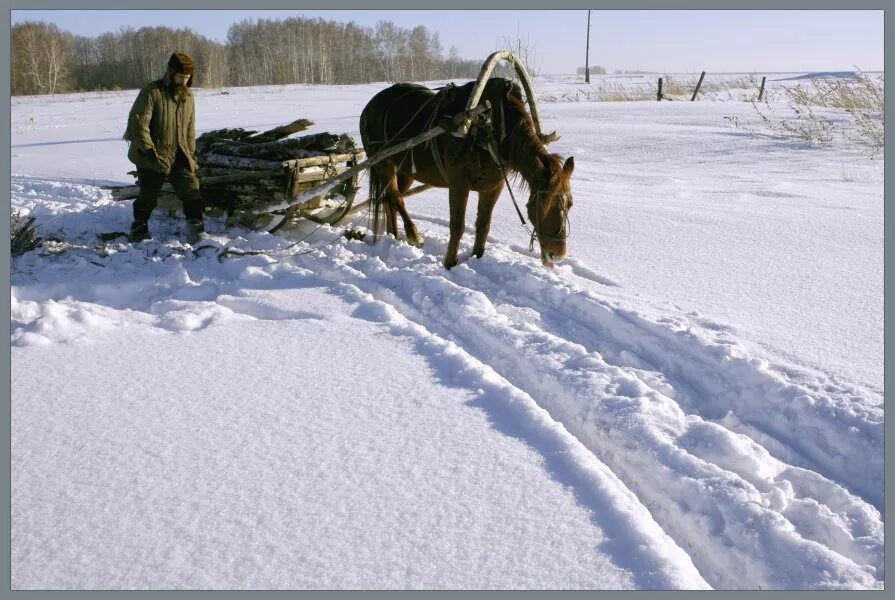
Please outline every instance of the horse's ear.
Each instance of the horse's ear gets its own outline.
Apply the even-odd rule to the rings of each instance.
[[[574,157],[569,157],[565,162],[563,167],[563,171],[566,176],[571,176],[574,169]]]
[[[540,156],[536,156],[536,160],[538,168],[539,171],[543,171],[547,169],[547,165],[542,159]]]

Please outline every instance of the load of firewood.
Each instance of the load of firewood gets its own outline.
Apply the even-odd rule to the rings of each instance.
[[[303,131],[313,125],[312,120],[300,119],[289,124],[261,133],[240,128],[232,129],[223,129],[207,132],[196,139],[197,159],[201,165],[221,166],[248,169],[265,168],[269,166],[263,161],[275,161],[280,162],[316,156],[350,153],[356,149],[355,141],[347,134],[335,135],[327,132],[294,138],[286,138],[291,134]]]
[[[243,211],[260,212],[268,205],[274,205],[317,185],[363,160],[363,151],[358,149],[353,139],[347,134],[336,135],[326,132],[297,137],[288,137],[312,127],[313,122],[307,119],[299,119],[291,123],[261,133],[240,128],[214,130],[201,134],[196,141],[196,156],[199,167],[197,174],[202,194],[208,208],[221,210],[230,215]],[[174,210],[181,206],[172,187],[167,183],[163,186],[159,199],[159,207]],[[139,186],[111,187],[113,198],[126,201],[137,197]],[[356,191],[356,177],[327,195],[352,194]],[[324,198],[320,197],[306,204],[306,208],[318,207]]]

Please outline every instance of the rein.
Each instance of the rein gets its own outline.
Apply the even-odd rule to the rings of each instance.
[[[512,202],[524,228],[530,235],[529,251],[532,252],[534,249],[534,244],[537,234],[535,229],[530,229],[527,224],[519,207],[508,179],[504,165],[498,154],[494,153],[498,158],[498,162],[502,172],[506,186],[510,194]]]

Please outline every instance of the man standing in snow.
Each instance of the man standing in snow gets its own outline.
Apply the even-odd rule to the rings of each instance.
[[[133,222],[130,235],[132,241],[141,241],[149,237],[148,223],[162,186],[166,180],[170,182],[182,202],[187,222],[187,241],[195,244],[204,232],[204,207],[196,175],[197,165],[195,157],[195,107],[192,87],[195,64],[192,58],[182,53],[173,53],[169,60],[166,73],[162,78],[151,83],[141,90],[130,111],[124,139],[130,142],[128,157],[137,167],[140,192],[133,205]]]

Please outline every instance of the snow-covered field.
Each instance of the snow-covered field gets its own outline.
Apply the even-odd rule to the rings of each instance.
[[[440,263],[447,241],[447,191],[433,189],[407,201],[427,242],[421,250],[387,238],[374,245],[339,237],[341,229],[297,223],[275,235],[228,228],[213,218],[202,249],[183,245],[182,222],[158,213],[151,224],[155,239],[139,244],[98,242],[96,233],[128,229],[131,203],[115,203],[102,185],[132,183],[121,135],[134,91],[12,99],[12,208],[36,216],[39,233],[67,240],[12,259],[12,584],[14,589],[288,589],[323,588],[724,589],[881,588],[883,579],[883,162],[852,141],[812,147],[765,129],[751,104],[720,93],[702,102],[572,102],[583,83],[556,77],[536,81],[545,130],[562,134],[550,149],[576,159],[569,259],[550,271],[539,265],[507,197],[498,204],[486,255],[470,260],[471,234],[464,239],[460,266],[447,272]],[[266,129],[303,116],[316,121],[313,131],[356,134],[361,107],[386,83],[354,86],[279,86],[197,91],[198,131],[229,127]],[[225,248],[266,253],[222,256]]]

